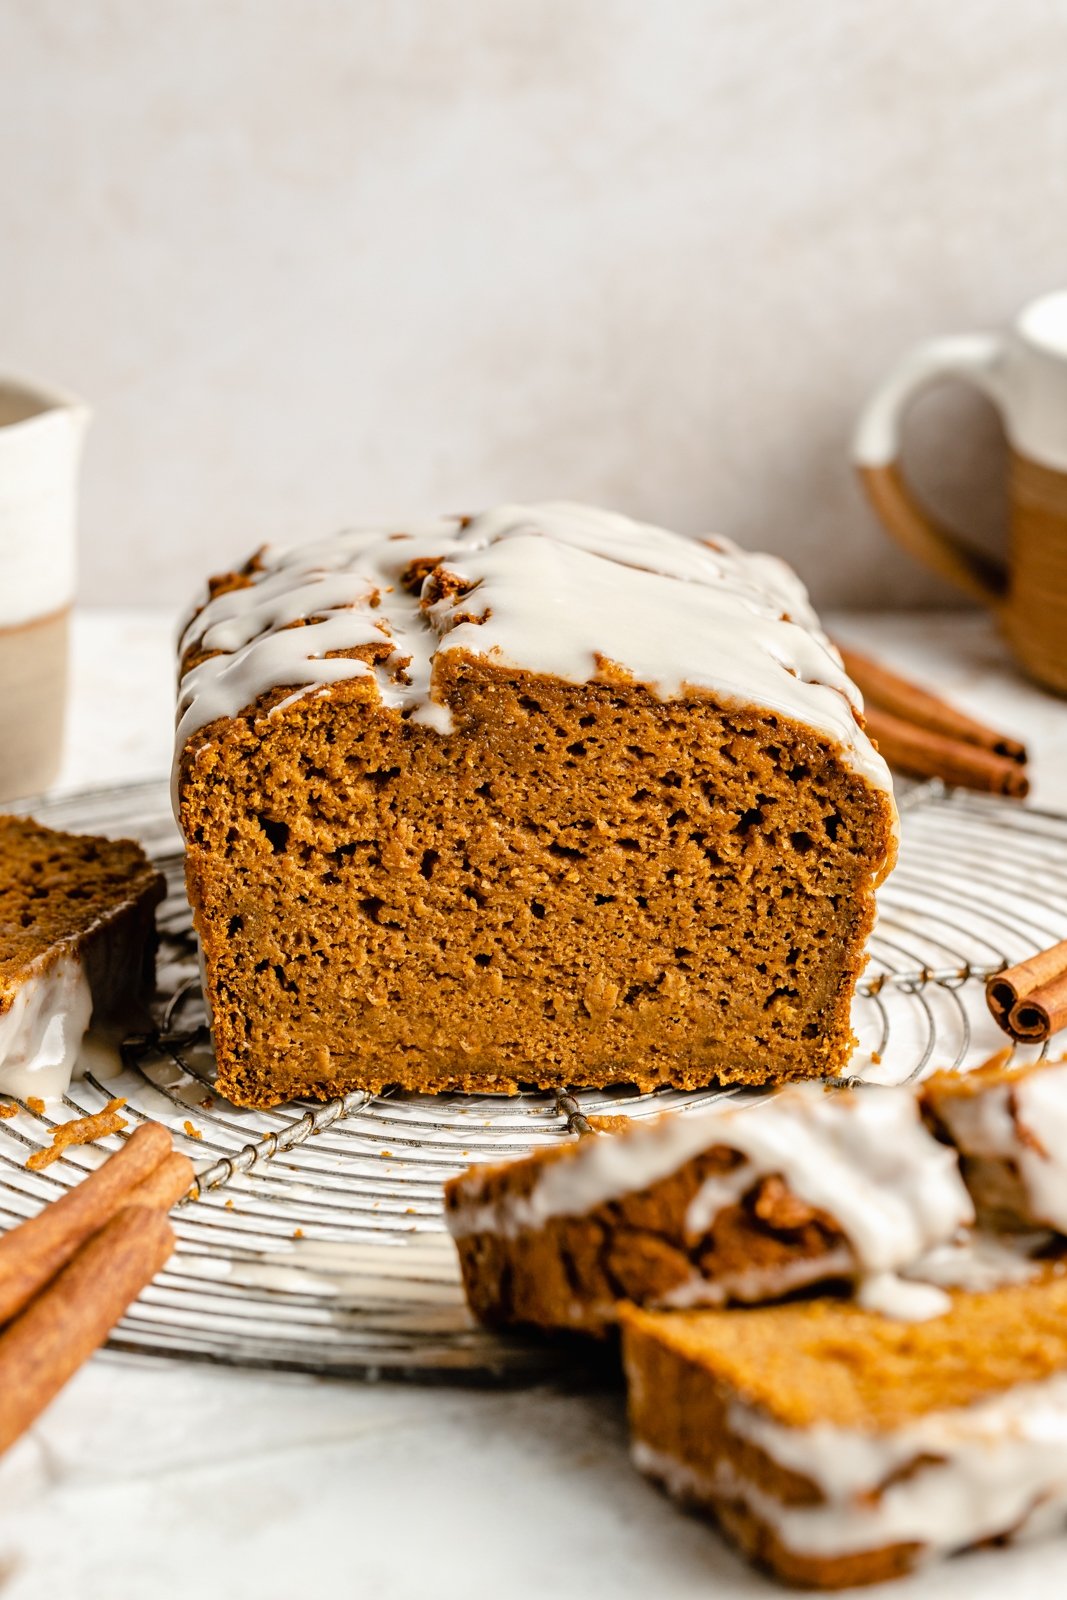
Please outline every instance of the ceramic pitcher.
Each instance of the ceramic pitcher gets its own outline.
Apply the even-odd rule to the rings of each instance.
[[[75,397],[20,380],[0,378],[0,800],[37,793],[55,779],[61,755],[66,694],[69,614],[75,588],[77,480],[88,409]]]
[[[875,392],[861,416],[854,440],[854,459],[870,499],[886,528],[919,559],[996,612],[1005,635],[1019,662],[1039,683],[1067,695],[1067,289],[1042,296],[1025,307],[1006,331],[935,338],[908,352]],[[992,560],[968,548],[961,538],[935,520],[907,486],[900,464],[901,422],[909,402],[920,389],[946,378],[964,379],[984,391],[999,409],[1010,445],[1010,547],[1005,561]]]

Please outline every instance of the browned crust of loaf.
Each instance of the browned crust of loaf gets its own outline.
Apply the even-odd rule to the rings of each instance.
[[[979,1226],[994,1231],[1014,1231],[1045,1228],[1048,1222],[1034,1214],[1027,1191],[1014,1160],[979,1157],[960,1154],[961,1175],[974,1204]]]
[[[532,1326],[605,1334],[621,1301],[656,1306],[695,1277],[720,1285],[728,1301],[738,1298],[737,1275],[755,1271],[769,1275],[768,1287],[747,1298],[773,1299],[800,1286],[794,1277],[776,1293],[772,1275],[807,1265],[809,1284],[842,1277],[839,1257],[849,1246],[834,1217],[798,1199],[779,1176],[758,1177],[738,1203],[722,1208],[701,1236],[688,1236],[684,1222],[692,1199],[708,1178],[728,1173],[744,1160],[740,1153],[721,1143],[710,1147],[665,1178],[576,1215],[549,1217],[541,1227],[514,1235],[484,1230],[456,1239],[466,1295],[475,1315],[490,1326]],[[572,1158],[581,1146],[577,1143],[541,1152],[514,1164],[475,1168],[445,1184],[446,1219],[467,1205],[493,1205],[526,1197],[549,1162]],[[641,1137],[637,1129],[590,1137]]]
[[[154,909],[165,896],[165,882],[136,842],[60,832],[28,818],[0,815],[0,1012],[7,1009],[24,978],[47,970],[63,951],[75,950],[83,960],[102,1017],[106,1016],[111,993],[142,993],[151,973],[154,950]],[[116,952],[130,968],[121,982],[115,982]]]
[[[915,1543],[887,1545],[877,1549],[846,1553],[835,1557],[809,1555],[793,1550],[781,1541],[775,1530],[742,1502],[719,1496],[703,1496],[694,1492],[676,1497],[685,1507],[712,1517],[727,1537],[749,1561],[790,1586],[808,1589],[835,1590],[881,1583],[904,1576],[918,1566],[924,1547]]]

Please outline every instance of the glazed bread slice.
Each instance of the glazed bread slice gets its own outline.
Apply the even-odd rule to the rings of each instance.
[[[830,1589],[900,1577],[922,1562],[985,1542],[1060,1530],[1067,1512],[1067,1286],[1062,1263],[1048,1265],[1034,1281],[980,1292],[957,1291],[946,1314],[919,1324],[895,1322],[845,1301],[817,1300],[749,1310],[665,1313],[623,1308],[623,1342],[634,1463],[686,1505],[706,1511],[745,1555],[789,1584]]]
[[[880,1285],[973,1220],[973,1208],[960,1178],[955,1155],[927,1133],[908,1090],[825,1090],[819,1085],[797,1085],[747,1104],[636,1121],[617,1132],[596,1133],[509,1164],[474,1168],[445,1184],[445,1219],[458,1248],[467,1298],[477,1317],[493,1326],[524,1325],[600,1334],[614,1322],[620,1301],[674,1308],[769,1300],[830,1280]]]
[[[154,910],[165,894],[165,883],[136,842],[62,833],[27,818],[0,816],[0,1090],[43,1098],[66,1090],[82,1037],[92,1020],[98,1024],[118,1021],[151,992],[156,944]]]
[[[237,1103],[267,1106],[294,1095],[331,1096],[356,1087],[512,1091],[520,1086],[749,1082],[833,1074],[849,1054],[849,1007],[873,914],[875,885],[894,857],[895,815],[887,770],[862,731],[860,702],[794,576],[781,564],[719,542],[698,543],[588,507],[510,507],[414,530],[356,532],[294,551],[260,552],[241,570],[217,579],[184,633],[175,774],[178,813],[187,844],[188,885],[203,955],[222,1091]]]
[[[1019,1066],[1008,1066],[1010,1051],[1005,1050],[977,1069],[967,1073],[938,1072],[924,1083],[921,1093],[925,1114],[933,1127],[959,1151],[963,1175],[983,1223],[993,1228],[1016,1229],[1048,1228],[1067,1234],[1067,1060],[1037,1062]]]

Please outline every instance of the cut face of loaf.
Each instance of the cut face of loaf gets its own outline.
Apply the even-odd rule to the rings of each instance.
[[[1061,1530],[1067,1510],[1064,1452],[1067,1435],[1067,1280],[1058,1261],[1034,1281],[980,1293],[956,1291],[946,1314],[921,1324],[897,1323],[846,1302],[819,1300],[747,1310],[663,1314],[624,1306],[621,1315],[634,1462],[679,1500],[711,1515],[742,1553],[789,1584],[812,1588],[841,1588],[899,1577],[923,1562],[980,1544]]]
[[[856,719],[855,696],[792,575],[777,562],[705,546],[581,507],[510,508],[410,535],[360,534],[253,562],[222,580],[186,632],[176,775],[191,898],[203,952],[222,1091],[239,1104],[270,1105],[295,1095],[332,1096],[356,1087],[511,1091],[520,1086],[748,1082],[833,1074],[850,1049],[849,1006],[873,912],[873,887],[894,854],[894,814],[887,776]]]
[[[445,1217],[458,1247],[467,1298],[477,1317],[493,1326],[527,1325],[600,1334],[614,1322],[621,1302],[670,1308],[773,1300],[814,1284],[870,1278],[881,1285],[974,1219],[972,1206],[959,1174],[955,1155],[927,1133],[908,1090],[828,1091],[804,1084],[740,1106],[638,1121],[618,1132],[597,1133],[510,1164],[473,1168],[445,1185]],[[897,1285],[898,1301],[908,1294],[908,1286]]]

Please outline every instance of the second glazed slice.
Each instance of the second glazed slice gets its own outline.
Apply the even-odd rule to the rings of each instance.
[[[446,1221],[457,1243],[468,1300],[485,1322],[601,1332],[614,1320],[619,1301],[670,1308],[770,1300],[815,1283],[861,1279],[873,1303],[909,1292],[892,1277],[973,1219],[973,1208],[960,1177],[956,1156],[926,1131],[911,1093],[890,1089],[829,1092],[809,1084],[731,1109],[667,1116],[566,1144],[506,1165],[474,1168],[446,1184]]]

